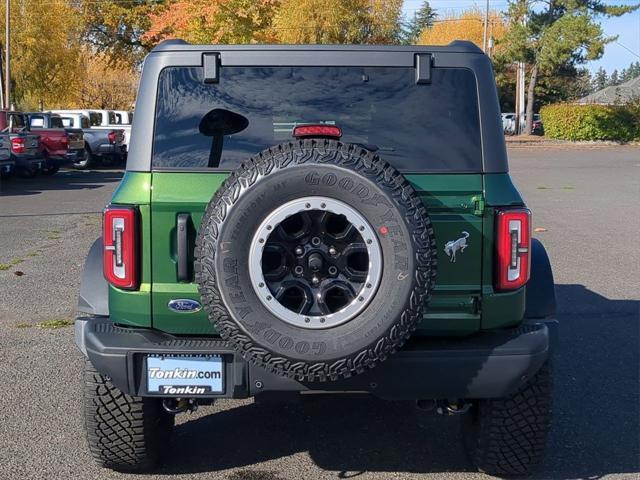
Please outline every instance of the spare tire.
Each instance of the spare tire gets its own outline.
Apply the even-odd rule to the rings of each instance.
[[[406,179],[387,163],[365,148],[328,139],[307,139],[273,147],[258,154],[229,177],[210,202],[203,218],[196,245],[196,279],[205,309],[220,334],[248,361],[275,373],[302,381],[326,381],[351,376],[373,367],[400,348],[416,328],[433,287],[436,265],[435,241],[430,219],[420,199]]]

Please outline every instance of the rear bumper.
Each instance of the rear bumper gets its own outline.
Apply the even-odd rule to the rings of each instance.
[[[41,170],[44,164],[44,159],[40,156],[15,154],[12,153],[11,157],[15,163],[16,169],[33,170]]]
[[[126,146],[122,145],[112,144],[100,144],[97,149],[96,153],[100,155],[118,155],[122,156],[126,154]]]
[[[206,337],[177,337],[150,329],[117,327],[108,317],[81,317],[76,320],[75,329],[76,343],[98,371],[110,377],[117,388],[131,395],[146,395],[144,360],[146,354],[221,354],[225,361],[225,392],[211,397],[243,398],[266,392],[366,392],[385,399],[411,399],[492,398],[503,397],[514,392],[531,378],[549,357],[556,324],[554,320],[524,324],[516,328],[478,334],[472,337],[453,339],[417,339],[374,369],[348,379],[333,382],[305,383],[279,376],[249,364],[221,339]]]
[[[9,174],[14,171],[15,167],[15,161],[7,159],[9,160],[6,160],[0,161],[0,173],[3,174]]]
[[[83,160],[86,153],[83,147],[82,149],[69,150],[59,153],[57,151],[55,155],[50,155],[47,160],[47,164],[57,165],[59,166],[61,165],[75,163]]]

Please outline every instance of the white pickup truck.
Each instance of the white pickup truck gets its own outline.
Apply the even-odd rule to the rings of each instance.
[[[125,158],[128,151],[131,129],[131,124],[119,123],[119,119],[121,122],[123,118],[119,110],[120,115],[117,115],[113,110],[92,110],[83,109],[81,110],[56,110],[52,112],[62,115],[69,113],[80,113],[89,118],[92,129],[103,129],[103,130],[116,128],[124,131]],[[127,120],[130,115],[127,115]]]

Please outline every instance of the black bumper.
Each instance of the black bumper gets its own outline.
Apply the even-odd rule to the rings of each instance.
[[[7,175],[11,174],[15,169],[15,161],[9,160],[5,160],[7,161],[1,161],[0,164],[0,174]]]
[[[21,170],[29,170],[38,171],[42,169],[45,162],[44,158],[39,156],[30,156],[12,155],[12,159],[14,160],[16,169]]]
[[[96,153],[99,155],[105,155],[124,156],[127,152],[126,145],[108,144],[100,144],[97,149]]]
[[[513,393],[537,372],[550,355],[552,333],[557,323],[553,320],[524,324],[516,328],[484,333],[457,339],[416,339],[409,342],[403,349],[374,369],[348,379],[332,382],[303,383],[273,374],[261,368],[249,364],[222,340],[209,337],[177,337],[150,329],[117,327],[108,317],[81,317],[76,320],[76,343],[98,371],[110,377],[117,388],[131,395],[146,395],[144,360],[146,354],[221,354],[225,361],[225,392],[211,397],[242,398],[266,392],[366,392],[385,399],[405,399],[498,398]]]
[[[69,150],[66,154],[63,160],[64,163],[76,163],[84,160],[86,156],[86,151],[83,147],[82,149]]]

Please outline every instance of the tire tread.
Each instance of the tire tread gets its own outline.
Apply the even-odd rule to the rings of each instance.
[[[85,369],[84,386],[84,419],[88,444],[92,455],[99,465],[116,470],[125,471],[145,471],[153,467],[160,457],[162,447],[167,441],[174,422],[173,416],[163,411],[159,399],[136,397],[125,394],[112,385],[108,379],[94,369],[91,363],[87,360]]]
[[[373,367],[400,349],[415,330],[422,317],[422,310],[429,301],[435,280],[437,261],[435,237],[431,221],[421,200],[409,183],[400,173],[374,153],[359,146],[331,140],[308,139],[278,145],[261,152],[230,174],[208,204],[196,242],[195,253],[195,277],[204,307],[217,330],[246,360],[273,373],[303,381],[326,381],[349,377]],[[245,191],[260,179],[290,166],[307,163],[330,164],[348,168],[375,182],[395,200],[396,206],[411,227],[415,254],[414,288],[407,306],[396,323],[381,337],[364,349],[332,362],[314,362],[294,361],[278,355],[255,343],[232,318],[223,302],[215,276],[214,264],[218,232],[230,209]]]

